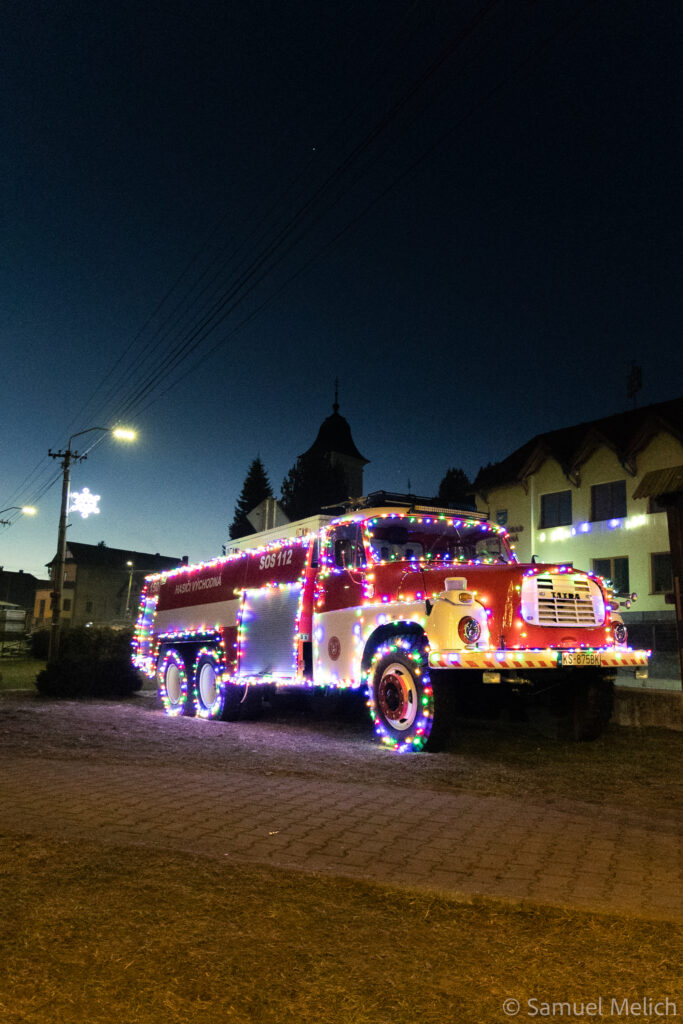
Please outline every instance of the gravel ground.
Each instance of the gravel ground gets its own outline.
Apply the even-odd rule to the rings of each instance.
[[[0,757],[35,757],[99,762],[133,761],[140,765],[182,764],[207,773],[241,770],[269,776],[311,777],[338,782],[368,781],[385,786],[487,796],[512,795],[562,808],[576,802],[608,816],[630,821],[657,816],[671,825],[683,819],[683,780],[680,769],[683,735],[663,730],[635,730],[612,726],[600,740],[589,744],[562,744],[537,736],[530,727],[520,723],[457,722],[447,749],[442,753],[399,756],[375,743],[367,714],[360,698],[315,709],[293,705],[267,709],[259,721],[231,723],[207,722],[195,719],[170,719],[162,713],[154,693],[146,691],[124,702],[55,702],[24,693],[0,693]]]

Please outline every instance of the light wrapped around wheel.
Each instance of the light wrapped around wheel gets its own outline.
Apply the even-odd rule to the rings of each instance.
[[[467,644],[473,644],[477,642],[481,634],[481,627],[478,621],[474,618],[470,616],[465,616],[460,621],[458,625],[458,632],[461,640]]]
[[[614,623],[613,630],[614,640],[619,644],[624,644],[627,640],[627,628],[622,622]]]

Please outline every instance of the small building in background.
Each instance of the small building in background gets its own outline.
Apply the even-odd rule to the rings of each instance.
[[[49,582],[41,581],[31,574],[23,571],[6,571],[0,567],[0,602],[18,606],[26,612],[26,629],[30,629],[34,612],[36,590],[42,585],[50,586]]]
[[[102,543],[96,545],[75,542],[67,544],[61,615],[63,626],[104,625],[134,621],[145,576],[154,573],[167,571],[186,563],[187,559],[108,547]],[[49,627],[51,619],[52,582],[48,583],[36,591],[34,611],[34,628]],[[57,557],[49,563],[51,574]]]
[[[646,473],[678,465],[683,461],[683,398],[669,401],[538,435],[502,461],[481,469],[474,483],[478,508],[488,513],[493,522],[506,527],[520,560],[572,564],[610,579],[622,601],[637,592],[637,603],[624,610],[624,618],[635,645],[676,652],[675,612],[670,602],[673,580],[666,512],[655,500],[633,496]]]
[[[27,614],[25,609],[18,605],[7,602],[0,601],[0,655],[20,651],[23,647],[27,630]]]

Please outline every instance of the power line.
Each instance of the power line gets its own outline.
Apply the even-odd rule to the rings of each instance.
[[[346,173],[382,134],[441,67],[486,20],[489,14],[500,4],[501,0],[492,0],[481,8],[391,106],[390,110],[375,124],[303,203],[292,217],[285,223],[235,282],[229,285],[188,336],[181,338],[170,351],[162,367],[158,366],[139,384],[124,402],[122,414],[128,413],[200,347],[210,333],[228,317],[254,289],[296,246],[349,189],[338,194],[333,202],[313,216],[312,224],[305,221],[307,217],[314,214],[316,205],[325,197],[332,185]],[[300,224],[304,224],[298,237],[291,239],[293,232]],[[288,242],[288,247],[276,258],[276,254]]]

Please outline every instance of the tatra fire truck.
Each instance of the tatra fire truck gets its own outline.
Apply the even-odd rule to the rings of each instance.
[[[605,579],[565,564],[519,564],[504,531],[477,512],[391,502],[383,495],[364,500],[311,531],[289,523],[285,538],[251,547],[205,563],[184,566],[146,578],[133,643],[133,664],[155,682],[167,715],[233,720],[254,701],[294,687],[323,691],[364,689],[376,735],[398,752],[440,748],[449,732],[451,716],[463,697],[507,698],[523,707],[539,709],[560,737],[580,740],[597,738],[611,717],[616,670],[626,667],[645,677],[650,652],[630,648],[617,602]]]

